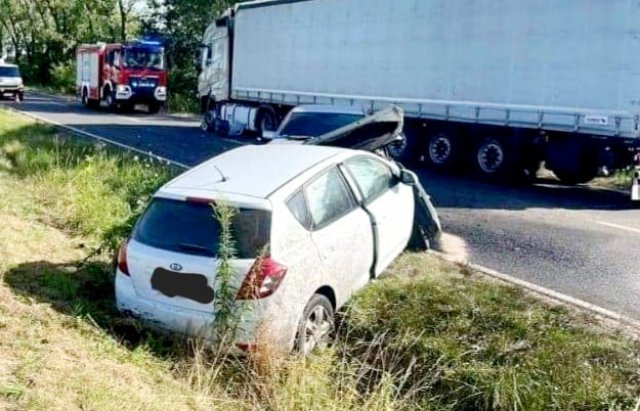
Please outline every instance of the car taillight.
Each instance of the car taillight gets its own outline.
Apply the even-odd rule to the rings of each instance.
[[[251,268],[239,290],[236,298],[240,300],[259,299],[267,297],[273,294],[280,285],[287,271],[287,267],[283,266],[279,264],[269,257],[258,258]]]
[[[127,262],[127,248],[129,240],[126,240],[121,246],[118,253],[117,262],[117,266],[119,271],[124,274],[128,276],[130,276],[130,275]]]

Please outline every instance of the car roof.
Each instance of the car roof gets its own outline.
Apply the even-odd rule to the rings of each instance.
[[[302,145],[248,145],[226,152],[207,161],[174,179],[159,190],[159,194],[190,197],[196,193],[204,198],[211,199],[218,197],[225,197],[225,193],[262,199],[267,198],[285,184],[314,166],[341,154],[348,154],[351,150],[334,147],[325,147]]]
[[[366,111],[363,107],[347,105],[340,105],[318,104],[308,104],[306,105],[300,105],[295,107],[291,112],[298,113],[322,113],[343,114],[366,115]]]

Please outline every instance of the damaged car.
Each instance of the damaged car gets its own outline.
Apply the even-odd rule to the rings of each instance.
[[[223,203],[236,211],[231,224],[236,253],[229,263],[231,274],[224,288],[232,290],[233,306],[241,313],[229,349],[239,353],[258,349],[261,344],[287,351],[294,349],[305,354],[330,341],[334,330],[334,314],[355,293],[381,274],[407,246],[415,235],[415,174],[371,153],[338,147],[291,144],[240,147],[216,157],[174,179],[157,192],[118,253],[115,272],[115,290],[117,306],[122,313],[141,319],[153,326],[183,335],[215,340],[214,326],[220,299],[225,295],[220,277],[221,222],[214,217],[214,210]]]

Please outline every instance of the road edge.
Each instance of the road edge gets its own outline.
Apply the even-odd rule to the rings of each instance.
[[[476,264],[470,262],[435,250],[429,250],[429,253],[442,260],[450,263],[459,264],[466,266],[482,275],[516,286],[537,295],[591,314],[597,317],[603,318],[612,322],[618,325],[622,325],[632,329],[634,333],[640,336],[640,321],[606,308],[588,302],[515,277],[511,275],[502,273],[496,270]]]
[[[189,166],[152,153],[115,141],[105,137],[70,126],[62,124],[58,122],[24,111],[15,108],[10,106],[3,106],[3,108],[9,111],[29,117],[40,122],[50,124],[58,128],[63,129],[77,135],[91,138],[113,145],[126,150],[137,153],[174,166],[185,169],[189,169]]]

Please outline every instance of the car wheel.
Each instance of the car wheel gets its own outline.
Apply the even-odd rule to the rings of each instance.
[[[23,94],[21,93],[16,93],[14,96],[14,101],[18,103],[22,102],[23,100]]]
[[[335,322],[333,306],[326,296],[319,294],[314,294],[305,308],[303,312],[303,316],[298,328],[296,343],[296,350],[303,355],[308,355],[316,349],[327,346],[333,341],[335,328]]]

